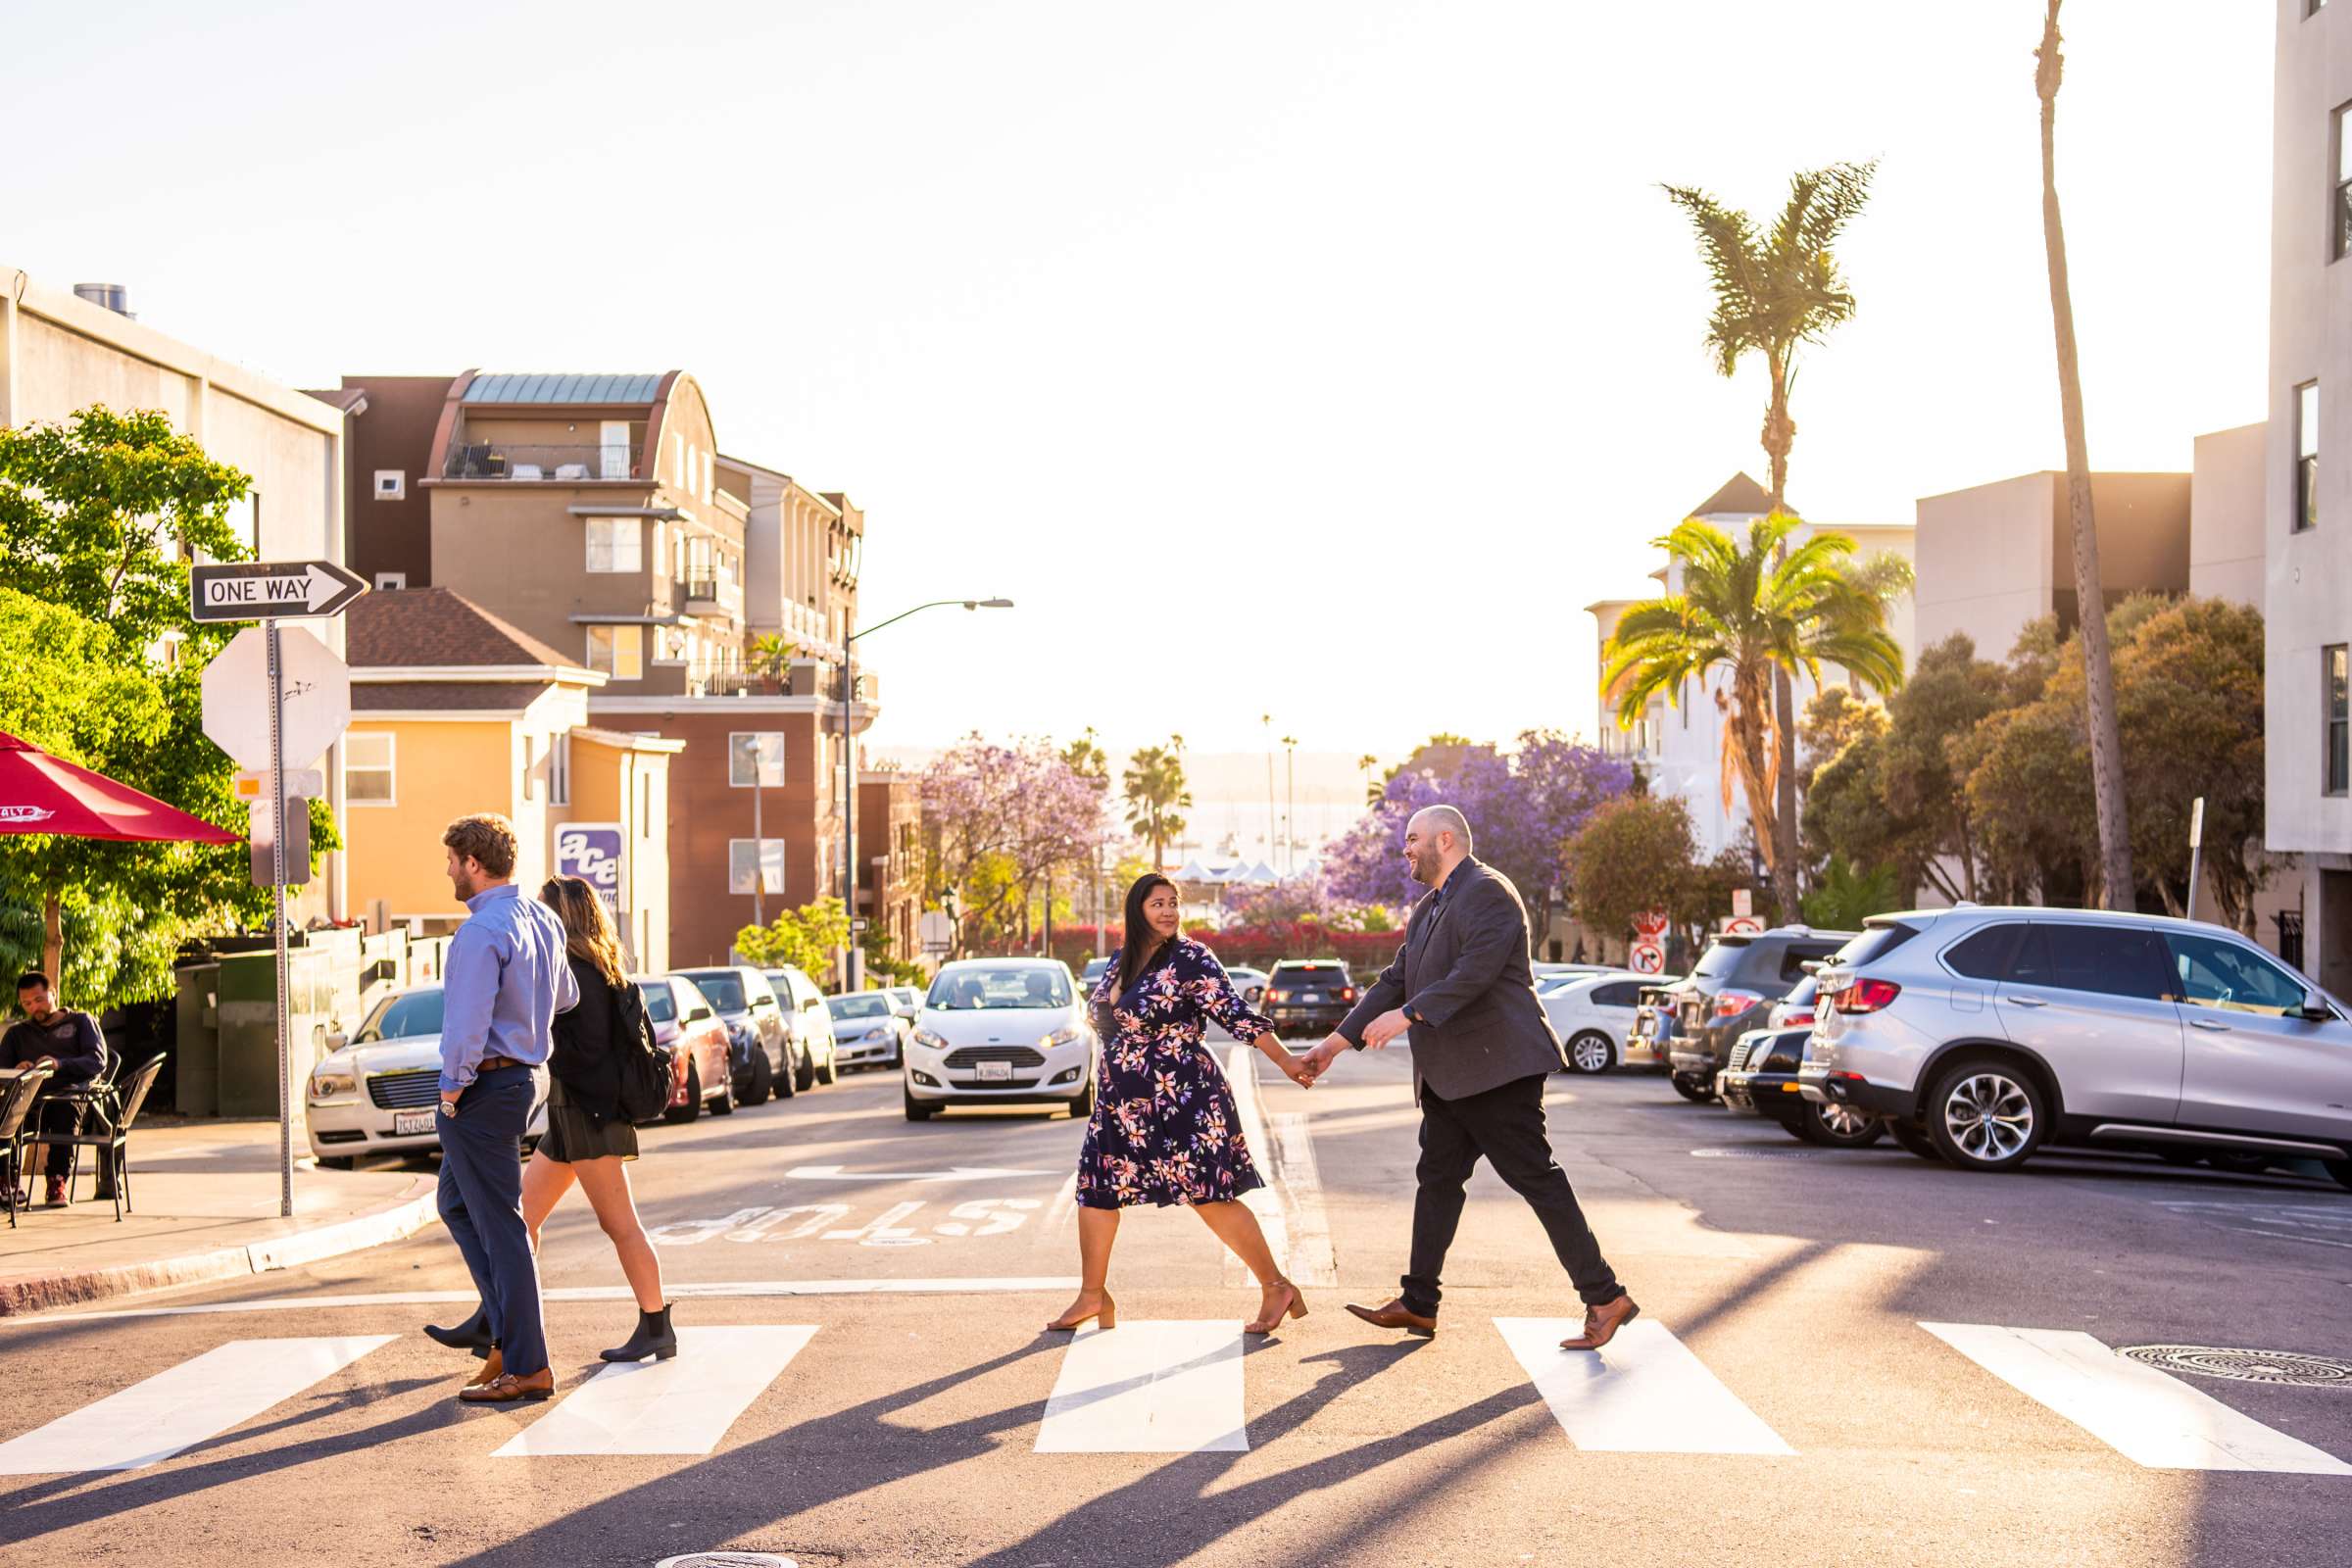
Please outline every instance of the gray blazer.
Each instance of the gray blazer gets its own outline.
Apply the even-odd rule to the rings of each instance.
[[[1424,1085],[1446,1101],[1458,1099],[1564,1067],[1561,1044],[1534,993],[1526,913],[1519,895],[1506,876],[1471,858],[1454,868],[1442,903],[1434,891],[1415,904],[1397,956],[1369,987],[1338,1032],[1360,1047],[1364,1029],[1377,1015],[1403,1004],[1419,1018],[1408,1035],[1414,1064],[1416,1100]]]

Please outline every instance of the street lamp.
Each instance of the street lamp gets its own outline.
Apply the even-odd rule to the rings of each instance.
[[[875,624],[844,634],[841,681],[843,806],[842,870],[845,916],[854,922],[858,916],[855,849],[855,829],[857,790],[851,710],[855,688],[853,644],[858,639],[926,610],[958,606],[968,611],[1014,608],[1009,598],[997,597],[983,600],[973,599],[936,601],[918,605]],[[858,978],[856,956],[859,947],[853,936],[844,952],[842,972],[845,990],[855,990]]]

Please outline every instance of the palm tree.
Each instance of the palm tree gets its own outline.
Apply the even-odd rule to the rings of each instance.
[[[1801,669],[1819,686],[1824,662],[1843,665],[1855,679],[1883,693],[1899,687],[1903,673],[1900,648],[1884,628],[1887,577],[1908,578],[1874,560],[1860,582],[1846,567],[1855,546],[1849,537],[1827,531],[1790,546],[1799,519],[1779,511],[1756,523],[1742,542],[1701,519],[1690,518],[1655,543],[1684,563],[1681,593],[1636,605],[1622,615],[1608,646],[1601,685],[1616,692],[1620,727],[1631,728],[1657,695],[1678,703],[1688,683],[1721,680],[1714,699],[1726,714],[1721,797],[1729,810],[1737,778],[1777,889],[1793,881],[1777,798],[1778,783],[1788,774],[1773,694],[1774,676]],[[1783,906],[1784,919],[1796,917],[1794,900]]]
[[[1693,187],[1663,187],[1693,222],[1716,300],[1704,340],[1718,371],[1728,379],[1750,353],[1763,357],[1769,379],[1769,401],[1760,439],[1769,461],[1771,512],[1785,512],[1788,466],[1796,427],[1788,413],[1797,350],[1852,317],[1857,304],[1836,263],[1834,244],[1866,203],[1877,161],[1838,164],[1793,175],[1784,210],[1768,228]],[[1786,666],[1776,666],[1772,678],[1777,752],[1773,854],[1776,897],[1786,916],[1797,906],[1794,696]]]
[[[1377,805],[1381,796],[1372,783],[1372,771],[1377,765],[1377,758],[1370,754],[1359,755],[1358,765],[1364,776],[1366,805]]]
[[[1178,811],[1193,805],[1176,747],[1150,746],[1134,753],[1123,774],[1124,795],[1129,805],[1128,827],[1144,836],[1151,846],[1152,869],[1161,867],[1165,843],[1185,830],[1186,820]]]
[[[798,651],[797,645],[776,634],[764,634],[755,640],[750,649],[749,669],[752,674],[779,684],[783,681]]]
[[[2063,71],[2058,16],[2061,0],[2048,0],[2044,30],[2037,51],[2036,89],[2040,102],[2042,211],[2060,389],[2078,607],[2085,668],[2085,707],[2100,855],[2102,901],[2108,908],[2132,908],[2135,888],[2123,784],[2119,727],[2087,460],[2083,411],[2065,245],[2054,169],[2055,109]]]

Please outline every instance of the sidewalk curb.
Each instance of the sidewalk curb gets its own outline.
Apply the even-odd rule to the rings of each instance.
[[[0,1318],[26,1316],[120,1296],[244,1277],[298,1266],[403,1239],[437,1221],[435,1176],[417,1176],[405,1194],[371,1209],[262,1242],[220,1248],[153,1261],[41,1275],[0,1276]]]

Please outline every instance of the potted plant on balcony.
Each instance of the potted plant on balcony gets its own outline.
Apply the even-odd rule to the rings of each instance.
[[[797,652],[797,645],[775,634],[766,634],[756,639],[750,648],[749,671],[761,682],[763,690],[770,695],[779,694],[783,691],[792,662]]]

